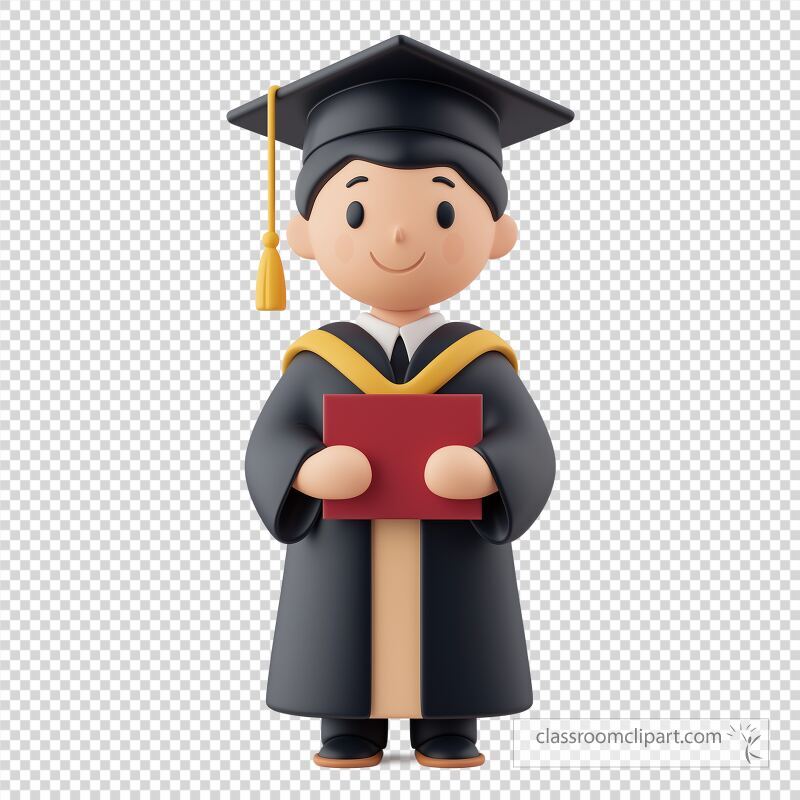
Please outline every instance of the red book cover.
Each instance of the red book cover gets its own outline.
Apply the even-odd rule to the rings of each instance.
[[[325,395],[323,399],[323,440],[326,445],[349,445],[362,451],[369,460],[372,470],[372,483],[366,492],[356,498],[323,501],[323,519],[481,519],[482,499],[454,500],[442,498],[429,491],[424,480],[424,469],[430,455],[439,448],[450,445],[474,446],[483,438],[482,395],[405,395]]]

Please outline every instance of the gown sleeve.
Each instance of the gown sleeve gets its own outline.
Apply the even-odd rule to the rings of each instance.
[[[555,456],[550,438],[540,413],[514,369],[503,355],[489,352],[478,359],[464,371],[473,392],[483,394],[484,438],[475,448],[487,461],[499,491],[483,499],[482,519],[473,521],[473,525],[479,534],[489,542],[501,544],[515,540],[525,533],[539,516],[548,500],[555,479]]]
[[[291,487],[303,462],[310,456],[324,447],[320,434],[313,422],[309,388],[319,379],[320,361],[312,354],[302,353],[294,359],[269,396],[254,427],[248,444],[245,461],[245,472],[248,489],[255,507],[266,528],[275,538],[284,543],[292,543],[301,540],[315,524],[321,511],[321,501],[306,495]]]

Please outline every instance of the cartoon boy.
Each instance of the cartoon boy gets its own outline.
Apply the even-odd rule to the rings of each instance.
[[[267,704],[276,711],[322,718],[322,746],[314,762],[329,767],[371,766],[381,761],[389,718],[410,718],[411,744],[421,765],[475,767],[485,760],[477,748],[477,717],[515,714],[532,706],[532,689],[511,544],[531,527],[547,502],[555,475],[554,453],[544,422],[517,374],[514,354],[497,336],[466,322],[448,322],[430,307],[456,295],[476,278],[489,260],[506,256],[517,240],[516,224],[504,211],[508,193],[502,173],[502,148],[571,121],[569,110],[401,35],[230,112],[230,122],[263,134],[271,123],[275,139],[303,148],[303,166],[295,188],[299,213],[288,226],[288,245],[302,258],[315,260],[334,286],[371,309],[352,322],[333,322],[300,338],[285,355],[283,374],[266,403],[253,430],[246,456],[246,481],[258,514],[274,537],[288,545],[267,690]],[[482,395],[484,436],[475,447],[447,446],[433,452],[424,467],[424,481],[432,494],[451,499],[481,498],[482,516],[474,520],[356,520],[323,518],[322,501],[357,497],[369,489],[373,474],[368,458],[355,447],[323,445],[323,395],[361,394],[386,385],[425,393]],[[275,249],[274,233],[264,243]]]

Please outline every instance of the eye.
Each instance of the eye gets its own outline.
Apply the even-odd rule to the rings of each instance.
[[[455,210],[451,203],[444,201],[439,204],[437,208],[437,223],[443,228],[448,228],[453,224],[455,217]]]
[[[349,226],[354,229],[360,227],[364,219],[364,207],[360,202],[354,201],[349,204],[346,211],[346,219]]]

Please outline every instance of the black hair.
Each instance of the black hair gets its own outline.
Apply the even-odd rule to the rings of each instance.
[[[310,216],[316,197],[323,186],[350,161],[362,160],[389,167],[410,169],[442,166],[451,167],[485,200],[495,220],[499,219],[506,207],[508,198],[507,186],[499,165],[484,152],[462,141],[437,134],[418,131],[376,130],[341,137],[319,147],[306,159],[297,180],[295,194],[298,210],[306,219]]]

